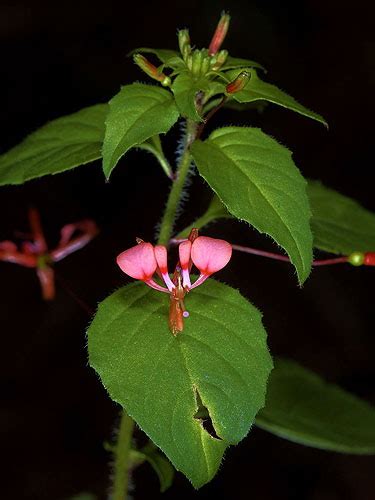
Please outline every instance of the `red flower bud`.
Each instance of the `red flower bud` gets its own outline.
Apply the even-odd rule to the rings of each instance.
[[[208,51],[210,56],[216,54],[220,48],[224,40],[228,30],[230,21],[230,16],[224,12],[223,12],[220,19],[215,32],[210,43]]]
[[[371,266],[375,266],[375,252],[366,252],[364,255],[364,265]]]
[[[233,94],[238,92],[244,89],[245,85],[246,86],[250,79],[250,73],[246,71],[242,71],[237,77],[236,79],[231,82],[227,85],[225,90],[227,94]]]
[[[140,54],[135,54],[133,57],[134,61],[147,75],[161,83],[164,86],[170,86],[171,82],[171,79],[150,62],[143,56]]]

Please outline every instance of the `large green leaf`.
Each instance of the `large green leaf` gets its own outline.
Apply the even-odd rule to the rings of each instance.
[[[290,151],[265,134],[258,128],[226,127],[214,131],[206,141],[195,141],[191,149],[193,157],[200,173],[216,193],[232,215],[251,224],[261,232],[268,234],[285,249],[296,268],[301,284],[307,277],[311,269],[312,253],[312,237],[309,224],[310,213],[306,191],[306,182],[293,162]]]
[[[293,97],[284,92],[274,85],[262,81],[258,76],[256,70],[250,68],[249,70],[251,77],[245,88],[240,92],[233,94],[233,98],[240,103],[246,103],[263,100],[276,104],[315,120],[327,126],[327,123],[322,116],[310,110],[296,101]],[[230,80],[234,80],[238,74],[238,70],[233,70],[226,73],[226,77]]]
[[[26,181],[46,175],[59,173],[100,158],[104,132],[104,121],[109,107],[105,104],[100,104],[91,107],[85,108],[76,113],[59,118],[48,123],[30,135],[21,143],[0,157],[0,185],[9,184],[21,184]]]
[[[375,214],[362,207],[358,202],[324,186],[319,181],[308,181],[308,195],[312,211],[312,217],[311,224],[314,237],[314,246],[322,250],[339,254],[348,255],[353,252],[358,251],[364,252],[369,251],[375,251]]]
[[[181,115],[197,122],[202,121],[202,119],[196,107],[196,96],[199,91],[209,91],[209,81],[205,78],[195,79],[188,70],[179,74],[175,79],[171,87],[175,97],[176,103]]]
[[[211,279],[187,295],[186,304],[191,316],[185,321],[185,330],[175,338],[168,329],[169,296],[157,292],[138,282],[122,288],[102,302],[88,332],[89,362],[99,374],[112,399],[120,403],[157,446],[161,448],[177,469],[182,471],[197,488],[211,479],[217,471],[226,447],[237,443],[248,433],[257,412],[264,404],[267,379],[272,366],[260,313],[234,289]],[[202,404],[207,410],[216,434],[215,438],[204,428],[202,420],[195,415]]]
[[[139,83],[135,83],[123,87],[117,95],[113,97],[109,103],[110,108],[106,121],[106,129],[103,147],[103,169],[107,179],[119,160],[128,150],[142,143],[151,137],[160,133],[165,133],[178,121],[179,114],[171,93],[164,89],[154,86]]]
[[[256,420],[257,426],[286,439],[309,446],[328,450],[358,454],[375,454],[375,408],[367,403],[333,384],[328,383],[312,372],[292,361],[278,358],[275,362],[275,367],[270,376],[265,407],[258,414]]]

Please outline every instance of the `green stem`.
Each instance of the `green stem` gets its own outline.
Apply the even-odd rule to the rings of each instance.
[[[158,241],[158,244],[164,245],[168,245],[172,235],[173,227],[176,217],[177,208],[180,201],[183,188],[185,184],[191,162],[191,156],[189,148],[195,137],[197,127],[194,122],[187,122],[187,132],[185,142],[185,148],[176,171],[176,176],[171,189],[161,223]]]
[[[129,468],[130,462],[130,454],[132,437],[134,426],[134,420],[123,410],[119,427],[116,446],[114,453],[114,474],[112,496],[112,500],[126,500],[128,495]]]

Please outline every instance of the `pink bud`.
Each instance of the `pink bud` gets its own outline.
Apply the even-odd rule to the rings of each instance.
[[[157,262],[155,258],[154,249],[151,243],[147,243],[143,242],[119,254],[116,260],[121,270],[132,278],[144,281],[149,281],[157,269]]]
[[[194,265],[205,275],[209,275],[222,269],[230,260],[232,253],[232,246],[224,240],[212,238],[210,237],[200,236],[192,243],[191,256]]]

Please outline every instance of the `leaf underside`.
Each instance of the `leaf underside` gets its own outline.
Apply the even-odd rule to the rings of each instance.
[[[364,252],[369,251],[375,251],[375,214],[367,210],[354,200],[326,187],[317,181],[309,181],[307,190],[310,201],[312,216],[311,224],[314,237],[314,246],[322,250],[333,253],[347,255],[356,251]]]
[[[332,451],[356,454],[375,454],[375,408],[366,402],[358,398],[335,385],[326,382],[317,375],[292,361],[284,359],[277,359],[269,380],[265,407],[257,414],[256,425],[272,433],[289,440],[305,445]]]

